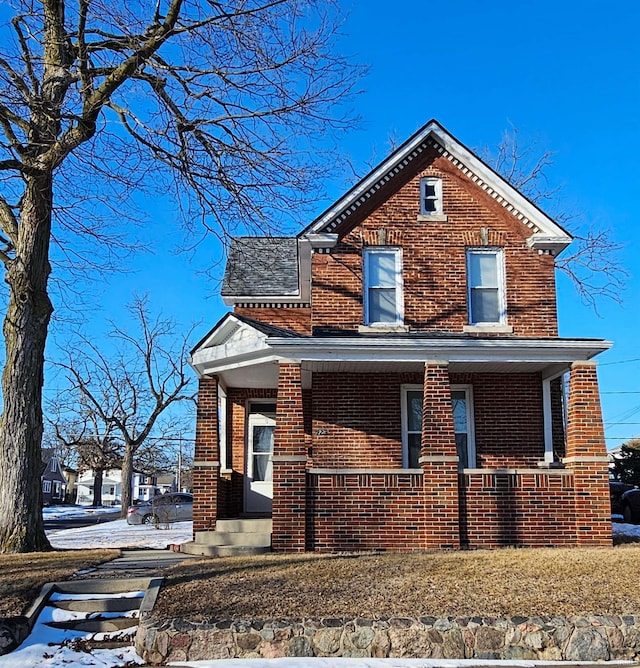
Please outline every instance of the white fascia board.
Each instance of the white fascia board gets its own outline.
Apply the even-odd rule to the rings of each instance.
[[[193,367],[199,377],[218,374],[232,370],[275,362],[276,363],[281,362],[281,357],[267,351],[259,351],[255,353],[234,358],[210,359],[204,359],[200,357],[193,356],[190,361],[191,366]]]
[[[278,355],[309,361],[372,361],[423,362],[427,360],[453,362],[567,362],[588,360],[611,347],[611,342],[599,340],[561,339],[533,339],[525,341],[511,340],[479,340],[475,339],[454,341],[447,339],[412,340],[399,338],[393,339],[368,339],[355,341],[343,338],[303,339],[291,339],[270,337],[268,343]]]
[[[232,336],[234,332],[244,325],[236,318],[232,314],[228,314],[228,316],[224,321],[211,331],[210,331],[208,335],[198,346],[198,351],[216,345],[216,341],[222,341]]]
[[[541,230],[543,236],[561,239],[565,247],[572,241],[572,237],[548,216],[493,170],[459,142],[436,122],[432,121],[382,163],[355,187],[341,198],[309,227],[307,234],[318,234],[336,217],[351,207],[364,195],[374,187],[426,141],[430,135],[440,145],[492,190],[501,195],[503,206],[511,205]]]

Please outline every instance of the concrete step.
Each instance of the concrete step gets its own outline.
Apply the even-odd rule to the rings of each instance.
[[[220,519],[216,521],[216,531],[227,533],[267,533],[271,534],[272,530],[272,518],[258,518],[256,519]]]
[[[259,547],[270,547],[271,543],[271,533],[245,532],[235,532],[219,531],[217,530],[212,532],[200,532],[196,535],[195,542],[202,545],[232,546]]]
[[[62,621],[54,621],[46,622],[46,626],[57,629],[72,630],[88,633],[112,633],[138,626],[138,618],[116,617],[114,618],[99,618],[81,619]]]
[[[143,598],[96,598],[94,599],[72,600],[53,600],[49,602],[49,606],[70,611],[85,612],[125,612],[139,609]]]
[[[221,545],[215,545],[200,543],[193,541],[188,543],[185,543],[180,546],[181,552],[193,555],[226,557],[227,556],[250,556],[272,552],[270,546]]]

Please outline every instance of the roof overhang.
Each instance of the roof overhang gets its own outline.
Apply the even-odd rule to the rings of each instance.
[[[537,339],[449,337],[413,337],[409,336],[379,337],[291,337],[269,336],[248,324],[229,314],[192,353],[191,364],[199,376],[217,375],[228,387],[277,387],[278,364],[283,361],[298,361],[307,377],[314,372],[356,372],[367,373],[420,371],[428,361],[447,362],[451,372],[516,373],[540,373],[544,379],[567,371],[572,362],[589,360],[612,346],[610,342],[598,339],[565,339],[549,338]]]

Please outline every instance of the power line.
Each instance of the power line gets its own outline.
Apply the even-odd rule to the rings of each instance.
[[[640,394],[640,391],[604,391],[600,393],[603,394],[619,395],[626,394],[632,394],[637,395],[635,394]]]
[[[600,363],[599,366],[605,366],[622,364],[627,363],[640,361],[640,358],[633,358],[624,360]]]

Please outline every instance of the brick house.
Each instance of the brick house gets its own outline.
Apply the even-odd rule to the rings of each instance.
[[[244,530],[239,518],[270,517],[271,545],[275,551],[409,550],[470,547],[611,545],[607,462],[594,357],[611,345],[604,340],[559,338],[557,328],[554,258],[570,244],[571,236],[437,123],[432,120],[302,231],[292,238],[238,238],[231,245],[221,295],[232,308],[194,349],[191,359],[200,381],[194,471],[194,552],[209,543],[226,544],[215,536]]]

